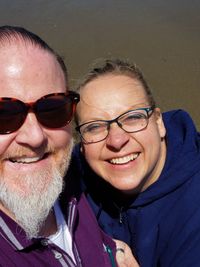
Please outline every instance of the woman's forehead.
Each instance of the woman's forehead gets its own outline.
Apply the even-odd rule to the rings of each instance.
[[[131,109],[147,106],[148,104],[146,93],[141,84],[133,79],[126,76],[108,76],[99,78],[87,84],[81,91],[81,100],[78,106],[77,111],[81,120],[86,120],[107,119],[115,117]]]
[[[116,104],[118,105],[122,104],[123,105],[132,105],[137,104],[138,101],[141,102],[141,99],[147,99],[145,91],[140,82],[134,79],[124,75],[107,75],[98,78],[90,82],[85,86],[84,86],[80,92],[81,96],[81,101],[86,104],[90,106],[95,106],[101,108],[109,108]]]

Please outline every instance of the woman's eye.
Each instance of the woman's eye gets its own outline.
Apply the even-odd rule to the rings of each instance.
[[[93,132],[97,132],[102,130],[101,129],[103,128],[103,125],[99,124],[92,124],[88,125],[85,129],[84,132],[91,132],[89,133]]]
[[[133,120],[131,121],[142,119],[144,119],[145,115],[144,117],[144,114],[140,113],[136,113],[128,115],[126,118],[123,119],[126,121],[130,121]]]

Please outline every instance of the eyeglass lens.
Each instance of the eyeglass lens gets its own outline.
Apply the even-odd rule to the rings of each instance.
[[[98,142],[104,140],[107,136],[109,132],[109,129],[112,123],[117,123],[120,128],[129,133],[140,131],[145,128],[148,124],[148,116],[149,116],[148,112],[152,110],[151,108],[142,108],[139,110],[132,110],[127,112],[112,120],[105,121],[103,120],[95,121],[87,123],[84,124],[76,128],[80,131],[81,136],[86,143],[91,143]]]

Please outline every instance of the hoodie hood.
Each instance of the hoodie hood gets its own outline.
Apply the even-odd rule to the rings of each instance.
[[[92,171],[85,160],[80,150],[80,144],[75,146],[72,159],[72,166],[73,170],[81,179],[82,187],[92,198],[96,202],[98,206],[102,205],[111,210],[115,206],[118,211],[122,205],[125,208],[132,207],[134,208],[143,206],[163,197],[179,187],[190,179],[195,173],[199,171],[200,161],[200,136],[196,129],[192,120],[188,113],[182,110],[175,110],[173,111],[163,113],[163,118],[167,134],[166,133],[167,155],[165,165],[158,180],[144,191],[128,200],[117,190],[115,189]]]
[[[167,155],[165,164],[161,174],[158,180],[138,196],[134,203],[134,206],[141,206],[158,199],[173,191],[189,180],[195,173],[199,171],[200,161],[200,136],[196,129],[194,124],[191,118],[188,113],[182,110],[176,110],[164,113],[163,114],[163,118],[166,129],[166,133]]]

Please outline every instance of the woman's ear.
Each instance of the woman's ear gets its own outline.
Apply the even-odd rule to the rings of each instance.
[[[160,108],[155,108],[154,112],[156,121],[158,128],[161,139],[163,139],[165,137],[166,133],[166,129],[163,121],[162,114]]]
[[[80,147],[80,151],[83,155],[84,153],[84,147],[81,141]]]

